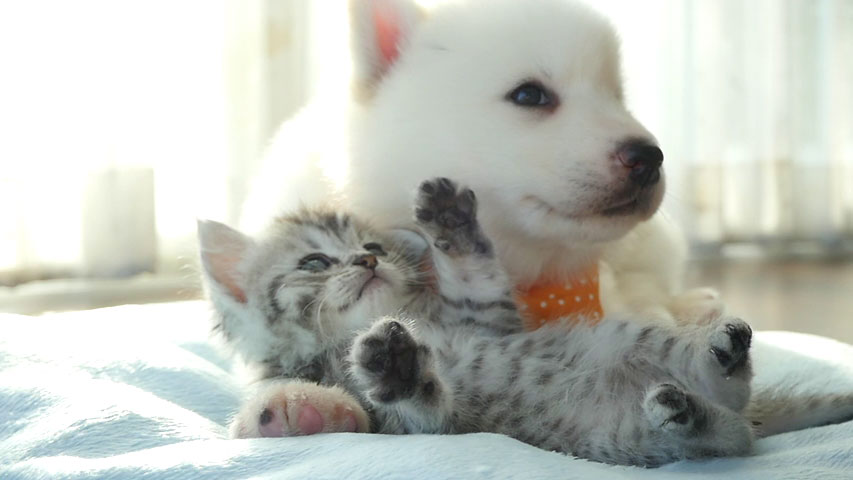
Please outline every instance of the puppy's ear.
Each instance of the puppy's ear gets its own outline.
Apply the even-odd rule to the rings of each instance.
[[[424,16],[423,10],[412,0],[350,0],[351,44],[353,59],[353,72],[354,94],[359,101],[370,98],[383,77],[392,67],[407,47],[413,33]]]
[[[250,238],[235,230],[223,224],[208,220],[198,220],[198,230],[199,250],[206,280],[211,290],[211,295],[224,294],[240,303],[246,303],[247,300],[242,275],[238,267],[246,257],[254,243]]]

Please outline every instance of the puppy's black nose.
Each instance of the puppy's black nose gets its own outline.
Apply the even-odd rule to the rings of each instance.
[[[635,141],[624,144],[618,151],[617,156],[621,164],[625,167],[630,169],[629,178],[637,185],[643,187],[654,185],[660,180],[660,167],[663,161],[663,154],[659,147],[641,141]]]
[[[360,266],[371,270],[375,270],[378,262],[376,256],[371,254],[366,254],[358,257],[354,260],[353,265]]]

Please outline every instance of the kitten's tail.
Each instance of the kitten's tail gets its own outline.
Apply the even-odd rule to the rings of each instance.
[[[756,434],[761,437],[823,425],[853,420],[853,394],[817,394],[813,395],[781,392],[777,390],[754,391],[750,402],[744,412],[745,417],[753,423]]]

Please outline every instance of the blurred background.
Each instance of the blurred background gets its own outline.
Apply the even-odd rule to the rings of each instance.
[[[212,218],[234,225],[265,144],[277,126],[317,96],[344,95],[348,71],[346,2],[310,0],[32,0],[0,3],[0,234],[0,311],[35,313],[130,303],[199,298],[195,267],[195,218]],[[731,309],[762,329],[785,329],[817,333],[853,342],[853,25],[853,0],[588,0],[612,19],[622,37],[628,104],[637,117],[660,138],[670,182],[664,211],[687,230],[694,252],[689,284],[719,287]]]

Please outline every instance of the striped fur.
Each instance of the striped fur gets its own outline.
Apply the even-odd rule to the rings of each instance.
[[[508,280],[476,218],[476,196],[446,179],[437,179],[421,184],[414,214],[426,244],[408,235],[376,232],[355,219],[341,214],[308,212],[280,220],[260,243],[242,236],[246,252],[231,273],[222,274],[204,252],[217,250],[207,240],[218,236],[210,231],[229,228],[218,224],[199,228],[208,289],[218,314],[218,329],[240,354],[264,368],[264,376],[308,380],[329,388],[305,390],[300,383],[279,382],[250,399],[236,417],[231,432],[236,436],[267,436],[271,417],[286,424],[277,434],[299,434],[299,412],[275,417],[283,397],[315,405],[334,405],[320,412],[325,421],[323,431],[340,431],[346,423],[332,419],[339,409],[360,405],[353,418],[370,417],[371,431],[390,433],[456,433],[482,431],[503,433],[533,445],[607,463],[653,466],[681,459],[748,454],[753,443],[753,429],[741,413],[749,402],[751,373],[749,354],[751,330],[742,320],[723,317],[704,326],[652,326],[628,317],[609,317],[596,326],[549,325],[534,332],[523,332]],[[304,259],[320,253],[324,255],[324,271],[310,272],[300,269]],[[228,229],[228,239],[239,235]]]

